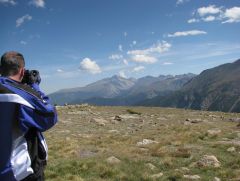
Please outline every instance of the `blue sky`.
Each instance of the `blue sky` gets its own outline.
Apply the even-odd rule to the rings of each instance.
[[[39,69],[42,76],[42,89],[49,93],[64,88],[83,86],[103,78],[118,75],[125,77],[133,77],[137,78],[148,75],[157,76],[161,74],[171,74],[176,75],[190,72],[198,74],[204,70],[224,63],[236,61],[240,56],[240,0],[170,0],[166,1],[160,0],[37,0],[0,0],[0,15],[1,19],[0,38],[1,42],[0,49],[1,54],[10,50],[15,50],[24,54],[26,61],[26,69]]]

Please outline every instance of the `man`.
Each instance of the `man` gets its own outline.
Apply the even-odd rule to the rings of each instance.
[[[6,52],[1,58],[0,67],[0,148],[0,181],[43,181],[44,179],[43,171],[46,164],[47,154],[47,145],[41,133],[52,127],[57,121],[57,115],[54,107],[49,103],[49,99],[40,91],[39,86],[41,79],[37,71],[28,72],[29,76],[24,76],[25,70],[25,63],[23,55],[17,52]],[[26,77],[27,79],[27,84],[23,84],[22,81]]]

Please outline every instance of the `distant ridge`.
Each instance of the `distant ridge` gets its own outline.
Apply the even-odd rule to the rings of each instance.
[[[173,91],[179,90],[181,87],[196,75],[190,73],[189,74],[177,75],[176,76],[170,75],[161,75],[158,77],[148,76],[137,79],[131,78],[127,79],[116,75],[109,78],[103,79],[83,87],[74,88],[70,89],[64,89],[56,92],[50,95],[53,103],[57,104],[62,105],[66,103],[70,104],[89,103],[99,105],[132,105],[143,100],[148,99],[155,97],[159,95],[166,95]]]
[[[154,98],[145,100],[138,103],[135,105],[154,106],[172,107],[193,109],[202,110],[218,111],[229,112],[240,112],[240,58],[234,62],[221,65],[211,69],[205,70],[199,75],[195,77],[181,88],[179,91],[174,92],[167,96],[162,96],[160,95]]]

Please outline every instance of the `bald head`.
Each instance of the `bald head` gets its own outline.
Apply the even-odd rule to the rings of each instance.
[[[25,64],[24,58],[22,54],[14,51],[9,51],[11,52],[7,52],[2,55],[0,65],[0,74],[3,76],[8,77],[17,75],[20,71],[20,70],[24,68]]]

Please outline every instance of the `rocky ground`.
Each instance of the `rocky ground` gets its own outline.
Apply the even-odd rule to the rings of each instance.
[[[210,112],[194,111],[179,109],[135,107],[97,107],[86,105],[69,106],[57,107],[59,115],[59,123],[51,130],[45,133],[49,147],[49,159],[46,174],[47,181],[66,181],[70,180],[77,181],[108,181],[112,180],[135,181],[166,180],[174,181],[177,180],[195,180],[218,181],[240,180],[240,114],[215,112]]]

